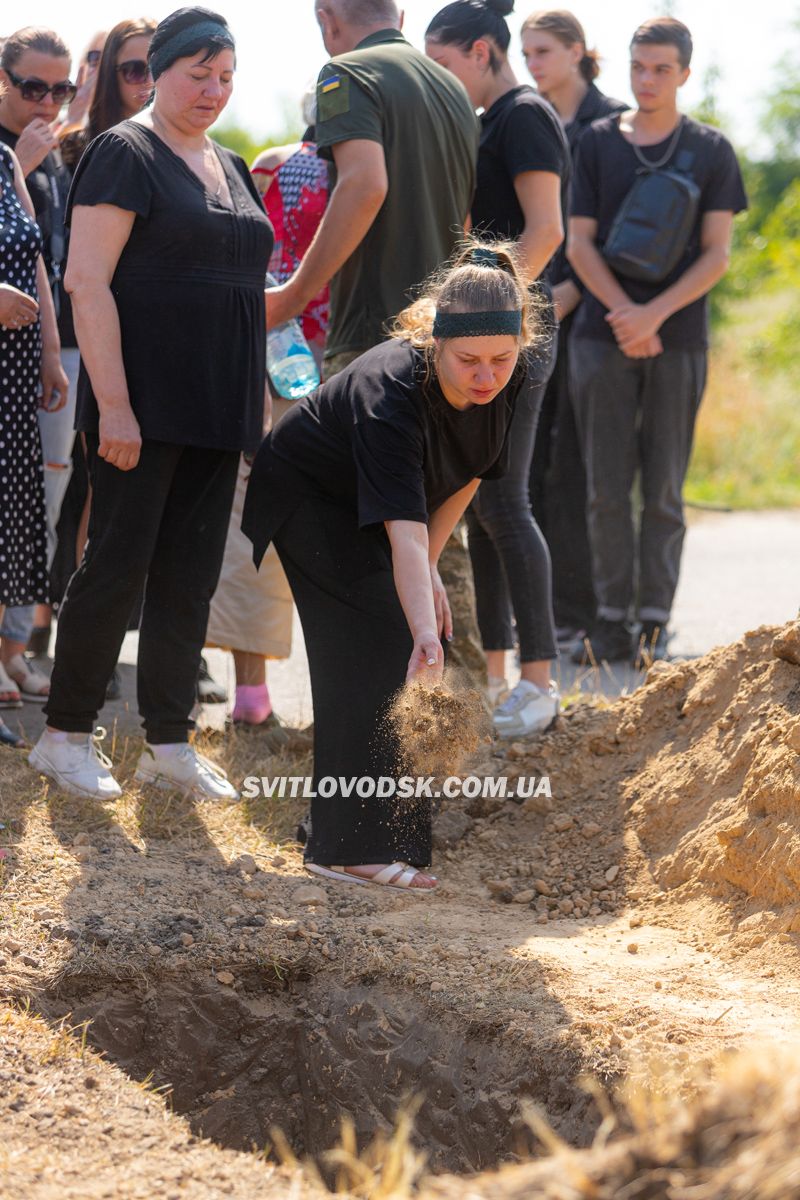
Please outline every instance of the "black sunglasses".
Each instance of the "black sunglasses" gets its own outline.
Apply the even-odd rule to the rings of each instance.
[[[57,83],[51,87],[41,80],[36,78],[29,78],[23,79],[17,76],[7,68],[6,73],[13,86],[19,88],[23,100],[40,103],[48,94],[52,94],[53,102],[60,106],[73,100],[77,92],[77,87],[69,80]]]
[[[150,77],[150,72],[148,64],[145,60],[129,60],[116,66],[116,71],[122,74],[124,81],[129,84],[141,84],[147,81]]]
[[[99,62],[101,57],[102,51],[98,49],[92,49],[87,52],[86,59],[88,66],[96,66]]]

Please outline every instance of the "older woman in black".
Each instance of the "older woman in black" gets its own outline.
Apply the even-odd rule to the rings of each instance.
[[[355,781],[395,777],[399,750],[384,723],[389,703],[406,678],[424,672],[437,679],[444,663],[440,638],[452,635],[452,620],[436,565],[443,546],[483,478],[495,477],[505,469],[508,431],[525,370],[518,362],[522,350],[534,340],[527,294],[504,244],[495,251],[480,247],[469,250],[397,321],[396,337],[370,350],[290,412],[265,442],[255,462],[242,526],[253,542],[257,563],[272,540],[286,571],[302,621],[310,666],[315,722],[314,780],[346,780],[332,795],[313,799],[306,863],[309,871],[354,882],[426,889],[436,881],[418,869],[430,863],[430,802],[350,792]]]
[[[93,142],[78,166],[70,199],[71,239],[67,278],[84,367],[76,424],[86,437],[92,496],[88,546],[80,567],[71,581],[60,618],[46,729],[31,755],[30,763],[68,790],[108,799],[120,791],[90,736],[137,594],[146,580],[139,645],[138,699],[148,739],[135,778],[204,798],[235,798],[237,794],[221,773],[188,744],[198,667],[211,597],[219,574],[240,451],[255,449],[262,433],[265,369],[264,277],[273,235],[245,163],[205,136],[230,97],[235,62],[233,37],[223,19],[205,9],[187,7],[159,24],[148,53],[156,93],[152,110],[112,128]]]

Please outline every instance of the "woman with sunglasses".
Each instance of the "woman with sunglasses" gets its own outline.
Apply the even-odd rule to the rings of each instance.
[[[30,756],[31,764],[69,792],[110,800],[122,794],[91,734],[133,609],[146,580],[139,639],[137,691],[147,739],[135,780],[204,800],[233,800],[239,795],[225,777],[189,743],[196,684],[210,601],[218,580],[241,452],[252,452],[261,441],[265,395],[265,275],[273,243],[272,229],[246,164],[207,135],[233,93],[235,42],[224,18],[202,7],[179,9],[157,25],[148,54],[154,94],[152,108],[94,138],[78,165],[70,197],[70,250],[67,274],[82,357],[77,426],[86,438],[92,497],[87,548],[62,604],[45,731]]]
[[[42,235],[44,263],[57,316],[61,350],[61,366],[66,373],[65,386],[59,385],[64,403],[37,411],[44,468],[48,566],[55,549],[57,520],[69,476],[71,448],[74,439],[73,422],[79,358],[62,279],[66,256],[64,220],[70,177],[57,148],[57,135],[63,108],[75,100],[77,88],[71,80],[71,58],[63,39],[51,29],[29,26],[6,37],[0,56],[0,81],[5,87],[0,105],[0,141],[16,154]],[[34,623],[34,607],[10,605],[0,628],[3,666],[25,700],[41,704],[46,698],[49,685],[46,676],[34,668],[23,655]]]
[[[98,61],[94,94],[86,122],[81,129],[68,135],[62,143],[62,151],[65,161],[75,165],[86,147],[94,138],[124,120],[132,118],[144,108],[150,97],[153,85],[147,60],[149,48],[157,23],[145,17],[120,21],[107,35],[103,51]]]
[[[47,584],[43,465],[36,417],[38,404],[57,407],[64,403],[66,384],[59,358],[60,347],[53,305],[42,256],[42,237],[18,162],[8,148],[0,144],[0,621],[5,615],[6,606],[25,606],[46,598]],[[21,707],[20,694],[0,663],[0,707]],[[0,745],[24,746],[24,740],[0,721]]]

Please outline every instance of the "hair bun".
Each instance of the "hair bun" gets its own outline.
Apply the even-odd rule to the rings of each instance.
[[[501,17],[505,17],[513,13],[515,0],[484,0],[487,7],[495,12]]]

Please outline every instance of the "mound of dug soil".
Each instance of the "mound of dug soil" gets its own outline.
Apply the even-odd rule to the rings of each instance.
[[[509,780],[549,777],[553,796],[533,794],[516,806],[495,798],[474,800],[467,812],[490,817],[499,846],[482,833],[481,857],[498,866],[488,883],[497,896],[519,900],[519,890],[538,892],[533,901],[540,911],[578,918],[617,908],[621,889],[634,903],[667,892],[682,900],[717,898],[740,906],[749,900],[744,930],[800,933],[800,665],[800,625],[780,630],[761,628],[697,661],[653,665],[642,688],[607,709],[575,709],[552,736],[495,750],[479,767],[482,774],[503,772]],[[500,831],[526,813],[540,818],[538,842],[530,857],[521,849],[509,859],[510,842]],[[545,887],[520,881],[539,872]],[[464,846],[464,856],[475,856],[478,846]]]
[[[772,633],[762,631],[709,657],[701,673],[675,667],[655,683],[681,697],[680,719],[690,744],[684,751],[670,740],[650,760],[635,786],[638,797],[631,807],[631,821],[647,853],[657,858],[656,880],[669,888],[681,887],[688,893],[730,883],[772,913],[769,924],[777,932],[800,932],[800,668],[772,654]]]

